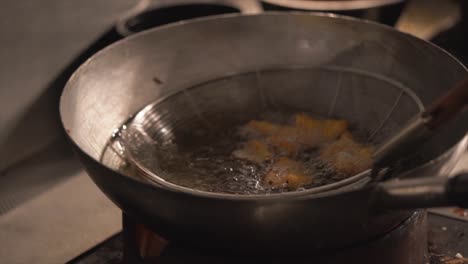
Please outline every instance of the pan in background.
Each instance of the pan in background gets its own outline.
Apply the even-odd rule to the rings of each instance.
[[[304,11],[330,12],[342,15],[352,16],[354,17],[371,20],[392,26],[396,23],[405,6],[406,2],[405,0],[261,0],[263,8],[267,11],[285,11],[289,10]]]

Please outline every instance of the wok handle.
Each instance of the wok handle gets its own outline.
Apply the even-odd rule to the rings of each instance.
[[[377,185],[372,200],[372,205],[381,209],[411,209],[436,207],[455,206],[464,208],[468,208],[468,172],[464,172],[456,175],[450,178],[446,177],[428,177],[413,179],[400,180],[384,182]]]
[[[455,205],[464,208],[468,208],[468,173],[463,173],[451,178],[450,178],[447,184],[446,189],[447,197],[449,201],[450,202]]]

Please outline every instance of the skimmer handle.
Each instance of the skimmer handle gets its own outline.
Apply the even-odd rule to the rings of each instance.
[[[388,167],[404,157],[415,152],[418,148],[419,144],[422,144],[436,132],[439,127],[448,121],[465,108],[468,103],[468,78],[466,78],[458,83],[444,95],[432,103],[426,110],[415,117],[404,127],[378,147],[374,154],[373,161],[374,159],[373,176],[378,175],[378,171],[382,168]]]

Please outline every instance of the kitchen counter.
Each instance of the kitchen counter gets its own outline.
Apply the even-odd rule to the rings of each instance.
[[[27,163],[7,171],[0,180],[0,244],[0,263],[12,264],[17,263],[64,263],[95,245],[103,241],[121,230],[121,212],[97,187],[82,169],[80,165],[71,152],[56,145],[52,148],[46,149],[41,154],[28,159]],[[4,180],[12,178],[17,180],[11,181]]]

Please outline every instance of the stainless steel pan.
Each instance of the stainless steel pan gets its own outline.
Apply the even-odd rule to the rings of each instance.
[[[367,9],[385,6],[399,3],[404,0],[334,0],[315,0],[311,1],[297,0],[261,0],[264,2],[275,5],[283,7],[292,8],[300,10],[323,11],[336,11],[359,10]]]
[[[267,11],[269,10],[286,11],[300,11],[323,12],[330,12],[353,17],[375,21],[388,25],[395,25],[399,17],[406,5],[407,1],[401,0],[261,0],[263,8]]]
[[[462,202],[457,198],[445,198],[447,177],[467,143],[468,114],[464,113],[447,125],[445,130],[421,147],[421,155],[402,171],[400,177],[433,177],[419,182],[424,192],[411,192],[413,184],[405,181],[361,188],[367,181],[367,174],[357,175],[352,184],[344,184],[334,188],[267,195],[238,195],[203,192],[178,186],[175,190],[158,186],[147,180],[124,174],[117,165],[118,156],[108,152],[110,135],[138,111],[159,108],[145,107],[149,104],[158,105],[166,99],[188,89],[201,92],[190,101],[182,101],[167,112],[150,111],[140,125],[155,128],[154,122],[158,120],[165,124],[154,130],[154,139],[168,131],[178,132],[175,120],[188,121],[203,108],[219,114],[211,116],[221,128],[232,119],[248,119],[260,100],[280,109],[308,110],[345,118],[358,126],[365,127],[375,141],[393,131],[456,82],[466,76],[467,70],[454,58],[442,50],[426,42],[377,24],[332,15],[296,13],[265,13],[257,15],[226,15],[170,25],[137,34],[112,45],[95,55],[77,70],[66,86],[61,99],[60,110],[63,124],[89,174],[98,186],[126,213],[151,227],[170,240],[194,243],[201,246],[255,251],[279,249],[283,252],[298,251],[304,253],[324,248],[337,248],[370,240],[387,232],[411,215],[412,210],[395,209],[399,197],[405,200],[408,208]],[[393,210],[374,210],[386,206]],[[425,203],[427,197],[435,198],[429,203]]]

